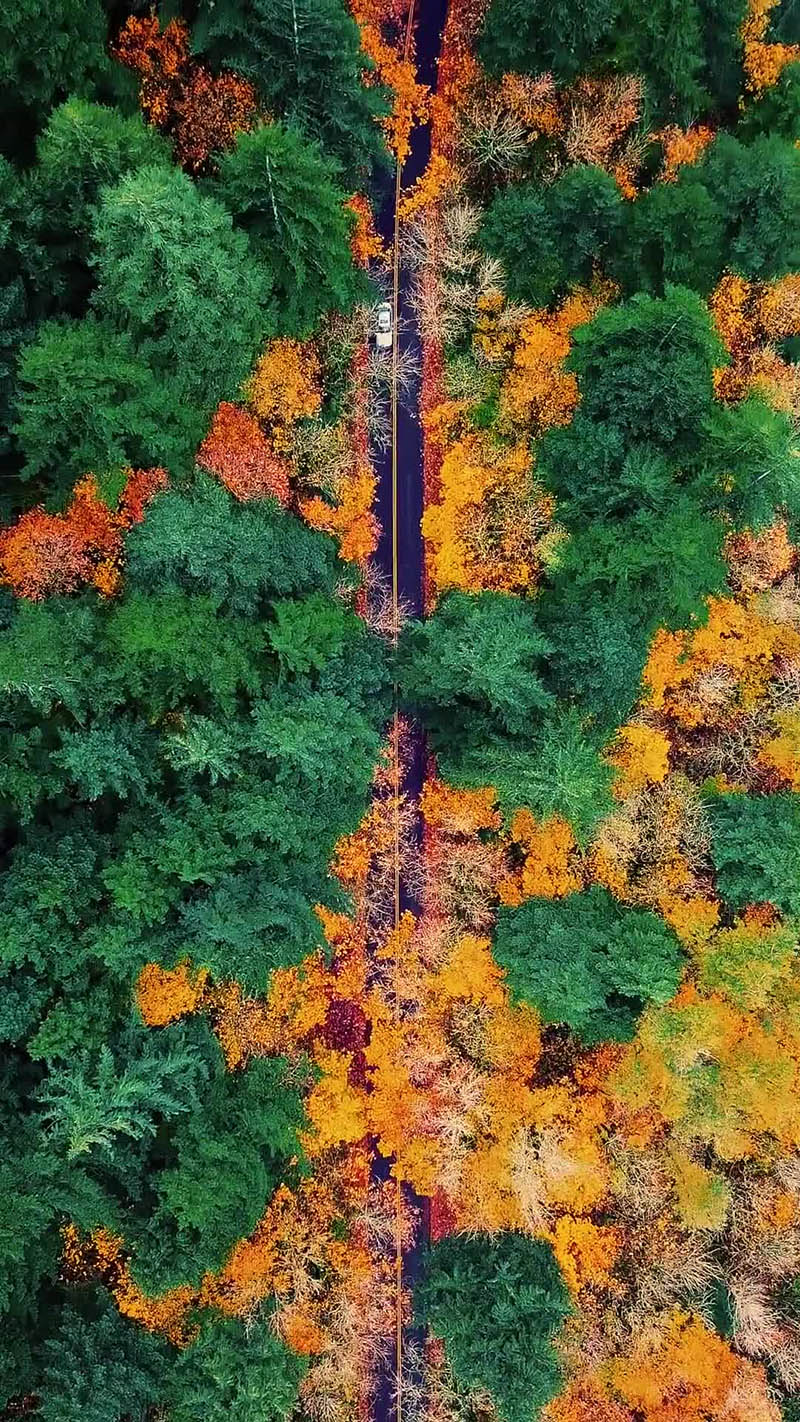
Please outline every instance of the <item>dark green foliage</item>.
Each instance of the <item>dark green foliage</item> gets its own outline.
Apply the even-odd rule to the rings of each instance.
[[[36,164],[30,175],[30,191],[40,248],[33,276],[40,306],[82,315],[92,283],[89,264],[94,207],[103,186],[115,184],[127,173],[156,164],[169,165],[170,147],[153,127],[146,125],[139,114],[125,116],[116,109],[73,97],[53,111],[36,145]]]
[[[622,201],[614,178],[600,169],[588,166],[570,168],[551,186],[543,189],[537,184],[514,185],[500,192],[489,206],[481,228],[481,245],[504,263],[509,294],[537,306],[544,305],[570,284],[589,281],[595,264],[602,261],[606,250],[615,248],[622,227]]]
[[[485,593],[478,596],[454,591],[440,601],[433,616],[424,624],[412,624],[407,633],[401,661],[403,693],[419,707],[434,732],[436,746],[445,745],[452,753],[464,739],[472,740],[495,730],[501,733],[529,732],[553,702],[541,680],[542,664],[549,647],[537,627],[532,605],[503,594]]]
[[[44,1422],[118,1422],[123,1415],[135,1422],[145,1422],[151,1407],[161,1400],[169,1351],[165,1344],[137,1325],[123,1318],[110,1301],[98,1301],[93,1310],[84,1299],[82,1312],[70,1305],[63,1310],[57,1330],[44,1346],[40,1416]]]
[[[273,328],[271,280],[267,267],[254,262],[245,234],[233,230],[231,216],[221,204],[200,194],[186,175],[163,165],[133,171],[116,185],[102,188],[93,233],[93,265],[98,283],[91,300],[96,312],[81,321],[46,323],[21,358],[18,437],[26,459],[23,477],[57,479],[56,490],[62,492],[88,469],[105,470],[128,462],[138,468],[162,463],[173,475],[187,472],[219,399],[235,397],[262,343]]]
[[[140,357],[160,379],[169,378],[172,400],[192,406],[196,413],[191,430],[193,452],[218,401],[235,396],[259,348],[273,328],[272,280],[267,267],[254,261],[244,234],[234,231],[230,214],[216,201],[200,194],[186,174],[160,166],[134,172],[102,192],[93,236],[97,255],[93,259],[99,285],[92,301],[98,313],[134,339]]]
[[[240,1422],[283,1422],[293,1411],[299,1386],[307,1369],[307,1360],[292,1352],[276,1335],[266,1318],[259,1318],[254,1325],[247,1327],[237,1320],[226,1320],[205,1326],[196,1341],[178,1355],[170,1374],[168,1390],[169,1414],[173,1422],[194,1422],[201,1417],[210,1422],[227,1422],[231,1417]]]
[[[24,184],[10,163],[0,155],[0,460],[6,468],[15,444],[11,429],[15,416],[16,367],[20,348],[33,334],[33,309],[25,272],[31,246]]]
[[[687,124],[710,109],[735,107],[743,86],[739,32],[746,10],[745,0],[654,0],[644,7],[635,0],[581,0],[576,4],[536,0],[493,0],[484,23],[478,51],[489,72],[497,77],[510,70],[538,74],[551,69],[558,81],[569,82],[587,71],[614,71],[644,75],[647,107],[653,118]]]
[[[561,1387],[561,1371],[552,1342],[570,1308],[568,1295],[549,1245],[514,1232],[480,1237],[451,1236],[435,1243],[426,1253],[421,1280],[415,1292],[416,1317],[443,1340],[456,1388],[461,1397],[484,1388],[490,1393],[501,1422],[531,1422]]]
[[[55,100],[70,93],[91,96],[98,80],[105,77],[110,64],[106,54],[107,19],[100,0],[49,0],[46,6],[38,0],[7,0],[0,12],[0,85],[15,102],[40,113],[47,110]]]
[[[209,184],[210,191],[231,210],[235,225],[250,235],[252,250],[274,272],[274,291],[280,313],[279,326],[285,332],[308,334],[325,311],[346,311],[370,293],[364,274],[353,263],[349,244],[350,222],[343,206],[346,194],[338,185],[338,168],[315,144],[305,140],[293,126],[273,123],[239,135],[235,148],[220,159],[218,176]]]
[[[712,840],[711,854],[720,895],[733,909],[740,910],[751,903],[770,902],[785,914],[797,915],[800,911],[800,878],[796,869],[800,858],[800,796],[785,794],[754,797],[737,794],[715,797],[710,803]]]
[[[625,240],[611,258],[609,265],[613,275],[619,278],[628,291],[644,290],[661,296],[669,283],[684,285],[704,294],[709,293],[721,274],[725,261],[725,217],[696,168],[689,166],[682,171],[674,183],[657,183],[628,206]]]
[[[678,938],[659,916],[646,909],[626,907],[603,888],[594,886],[587,891],[558,900],[531,899],[518,908],[499,910],[495,951],[515,996],[535,1005],[545,1022],[569,1024],[589,1045],[609,1038],[624,1040],[631,1036],[639,1013],[648,1002],[666,1002],[678,988],[682,955]]]
[[[628,207],[628,235],[611,266],[630,290],[643,286],[661,295],[669,282],[685,284],[706,295],[727,268],[755,280],[768,280],[795,270],[800,262],[800,155],[790,138],[757,131],[747,145],[727,133],[720,133],[697,164],[684,166],[673,184],[657,184]]]
[[[220,1268],[235,1243],[252,1232],[280,1180],[285,1176],[289,1160],[300,1154],[297,1132],[302,1123],[302,1105],[297,1090],[284,1085],[285,1062],[278,1058],[254,1060],[243,1073],[229,1073],[221,1066],[203,1095],[202,1109],[183,1115],[172,1135],[166,1167],[150,1179],[156,1194],[156,1205],[141,1234],[134,1256],[136,1273],[148,1290],[158,1291],[188,1281],[198,1284],[204,1272]]]
[[[522,805],[544,818],[557,813],[568,820],[579,842],[586,844],[596,823],[613,809],[611,793],[613,774],[609,765],[601,756],[602,741],[575,711],[561,711],[550,714],[538,733],[515,741],[499,740],[477,743],[454,755],[444,745],[439,755],[439,765],[446,780],[477,787],[486,784],[489,775],[501,806],[509,816]]]
[[[181,490],[167,490],[153,503],[144,522],[130,532],[126,548],[128,582],[146,591],[177,584],[187,592],[209,594],[217,606],[248,617],[263,612],[271,599],[304,595],[318,588],[332,594],[343,573],[333,540],[315,533],[302,522],[285,514],[273,501],[237,502],[216,479],[199,474],[191,487]]]
[[[194,34],[196,47],[211,58],[214,64],[235,70],[255,83],[270,114],[296,121],[341,164],[347,186],[354,190],[372,167],[385,161],[376,117],[388,112],[387,98],[379,86],[364,87],[361,75],[368,62],[361,49],[359,31],[342,0],[200,0]]]
[[[20,358],[16,432],[25,460],[23,479],[46,479],[58,503],[62,503],[75,482],[89,470],[128,463],[140,468],[163,462],[173,467],[188,456],[196,431],[187,432],[183,408],[173,404],[168,391],[141,360],[130,335],[91,315],[82,321],[46,322],[39,328],[35,340],[23,350]]]
[[[559,81],[570,81],[594,63],[598,48],[604,45],[613,29],[620,7],[620,0],[528,0],[493,0],[487,14],[478,48],[479,56],[490,73],[498,78],[508,71],[540,73],[551,70]]]
[[[736,132],[745,140],[759,134],[777,134],[786,139],[796,141],[800,136],[800,63],[796,62],[784,67],[775,84],[766,89],[757,101],[748,104]],[[800,19],[800,6],[796,11]]]
[[[662,300],[639,294],[623,304],[603,309],[592,322],[575,330],[568,366],[576,373],[581,394],[581,410],[584,417],[617,429],[627,442],[646,442],[677,456],[695,447],[713,402],[712,369],[725,362],[723,349],[703,302],[684,288],[670,288]]]
[[[721,133],[709,148],[698,171],[711,197],[723,215],[725,226],[724,246],[721,255],[723,264],[751,279],[769,280],[797,270],[800,265],[800,153],[793,143],[776,135],[759,135],[747,147],[728,134]]]

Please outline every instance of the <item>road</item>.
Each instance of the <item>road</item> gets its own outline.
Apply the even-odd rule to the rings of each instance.
[[[423,544],[420,525],[423,508],[423,466],[422,433],[419,417],[420,378],[418,373],[400,397],[395,365],[391,396],[391,446],[377,456],[375,463],[379,481],[376,508],[382,530],[376,560],[391,588],[396,616],[398,604],[414,617],[423,615]],[[402,1289],[411,1290],[419,1274],[428,1232],[428,1202],[415,1195],[408,1185],[400,1183],[398,1189],[419,1213],[420,1227],[414,1245],[403,1252],[398,1241],[396,1248],[396,1334],[390,1358],[380,1376],[372,1407],[373,1422],[404,1422],[409,1347],[421,1342],[414,1329],[404,1326],[401,1311]],[[418,79],[435,90],[438,57],[448,0],[412,0],[406,44],[414,27]],[[410,153],[401,172],[393,175],[376,223],[386,245],[398,250],[397,194],[411,186],[424,171],[430,156],[430,126],[414,127],[410,137]],[[421,372],[421,343],[410,296],[410,275],[394,262],[393,300],[396,350],[410,353],[414,369]],[[424,774],[425,747],[421,730],[414,728],[411,739],[411,762],[404,777],[404,793],[417,804]],[[395,863],[395,923],[403,911],[419,907],[402,881],[399,851]],[[381,1175],[388,1173],[387,1163],[375,1162]]]

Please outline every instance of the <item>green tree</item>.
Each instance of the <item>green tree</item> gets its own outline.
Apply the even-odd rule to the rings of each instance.
[[[534,1004],[546,1022],[567,1023],[590,1045],[609,1038],[623,1040],[631,1036],[639,1013],[648,1002],[666,1002],[678,988],[682,956],[679,940],[661,918],[648,910],[622,905],[601,887],[594,886],[587,891],[558,900],[533,898],[515,909],[503,908],[499,910],[495,951],[514,995]]]
[[[800,881],[797,874],[798,856],[800,852],[800,796],[785,794],[750,796],[737,794],[716,797],[710,801],[712,844],[711,854],[720,894],[733,908],[739,910],[752,903],[770,902],[785,914],[797,915],[800,911]]]
[[[457,1391],[462,1398],[483,1389],[489,1392],[501,1422],[530,1422],[561,1387],[561,1371],[553,1341],[570,1309],[568,1295],[549,1245],[512,1231],[490,1236],[451,1236],[438,1241],[426,1251],[421,1279],[415,1290],[415,1318],[443,1340]]]
[[[538,731],[516,741],[495,739],[477,743],[454,757],[444,745],[437,759],[445,779],[454,783],[480,787],[490,779],[501,806],[508,816],[521,807],[529,808],[543,819],[558,813],[569,822],[579,843],[586,844],[596,823],[613,809],[611,791],[613,772],[601,754],[602,740],[576,711],[562,707],[547,717]]]
[[[555,4],[543,0],[493,0],[487,13],[478,47],[479,56],[491,75],[499,77],[507,71],[536,72],[552,71],[557,80],[568,83],[590,66],[612,33],[620,8],[621,0],[577,0],[555,0]]]
[[[545,305],[570,284],[588,281],[597,265],[618,242],[622,221],[622,200],[615,180],[599,168],[581,165],[571,168],[550,186],[543,189],[539,183],[515,184],[500,192],[489,205],[481,226],[481,245],[503,262],[509,295],[537,306]]]
[[[145,593],[176,585],[189,592],[209,595],[217,607],[243,616],[262,617],[271,599],[302,596],[320,588],[332,595],[343,571],[333,539],[316,532],[268,499],[238,503],[217,480],[199,472],[190,485],[166,490],[152,502],[144,522],[132,530],[126,543],[126,575],[129,583]]]
[[[187,406],[192,416],[187,432],[192,438],[183,463],[189,461],[219,400],[235,397],[259,349],[274,328],[271,275],[267,267],[254,260],[245,235],[232,229],[232,217],[220,203],[200,193],[185,173],[159,166],[137,170],[102,192],[93,235],[98,286],[91,301],[100,315],[134,340],[139,358],[159,378],[168,382],[171,402]]]
[[[161,1401],[170,1363],[170,1349],[152,1334],[123,1318],[109,1300],[99,1301],[90,1309],[88,1300],[83,1300],[81,1308],[69,1306],[63,1309],[57,1329],[44,1345],[39,1416],[46,1422],[115,1422],[125,1416],[133,1422],[146,1422],[151,1408]]]
[[[365,173],[385,159],[377,120],[389,111],[386,95],[379,85],[365,85],[363,76],[370,64],[361,48],[359,30],[342,0],[200,0],[194,34],[194,44],[219,66],[229,67],[256,83],[269,113],[296,121],[340,162],[348,187],[362,186]]]
[[[174,468],[181,460],[185,462],[200,430],[197,422],[188,430],[185,411],[174,401],[169,390],[143,362],[129,333],[116,330],[110,323],[90,315],[81,321],[48,321],[39,328],[32,343],[23,348],[19,361],[16,433],[25,461],[20,477],[42,481],[60,505],[76,481],[87,472],[128,464],[139,468],[164,463]]]
[[[527,731],[553,705],[542,679],[543,662],[549,648],[537,625],[533,605],[503,594],[487,592],[477,595],[453,591],[441,599],[433,615],[424,623],[411,624],[405,634],[400,663],[403,695],[419,708],[434,733],[436,745],[455,751],[462,741],[478,739],[494,730],[511,734]]]
[[[617,428],[627,441],[644,441],[677,457],[695,449],[713,405],[712,369],[725,361],[724,352],[704,303],[692,292],[678,287],[668,289],[664,299],[638,294],[622,304],[601,310],[591,322],[575,330],[568,366],[577,375],[584,417]]]
[[[91,96],[98,80],[105,77],[110,63],[106,54],[107,18],[100,0],[53,0],[45,8],[36,0],[9,0],[0,13],[0,84],[15,101],[38,114],[47,110],[56,99],[70,93]]]
[[[280,1058],[253,1060],[244,1072],[233,1074],[221,1067],[204,1092],[203,1111],[180,1116],[171,1139],[171,1164],[150,1178],[158,1203],[135,1242],[134,1268],[147,1287],[159,1289],[187,1281],[198,1283],[204,1271],[218,1269],[236,1242],[252,1232],[292,1158],[301,1154],[297,1133],[303,1121],[302,1103],[297,1091],[285,1085],[286,1062]]]
[[[762,281],[776,278],[800,268],[800,153],[793,142],[777,135],[758,135],[746,146],[727,133],[720,133],[705,154],[699,172],[710,195],[723,215],[725,226],[724,244],[720,254],[721,266],[729,266],[746,277]]]
[[[261,1317],[247,1328],[237,1320],[211,1320],[204,1325],[197,1340],[179,1354],[171,1370],[166,1391],[170,1418],[175,1422],[195,1422],[199,1416],[211,1422],[225,1422],[233,1416],[240,1422],[284,1422],[294,1411],[299,1386],[307,1370],[308,1362],[289,1349],[270,1327],[267,1318]]]
[[[351,225],[343,205],[346,195],[338,185],[338,166],[324,155],[318,144],[305,140],[296,127],[275,122],[238,136],[235,148],[221,157],[218,174],[211,180],[208,190],[232,211],[235,226],[247,232],[256,256],[273,270],[280,330],[308,335],[326,310],[347,312],[357,300],[369,297],[370,287],[362,271],[354,266],[349,243]]]
[[[170,164],[170,146],[153,127],[145,124],[140,114],[126,116],[114,108],[73,97],[52,111],[36,145],[36,163],[30,174],[31,198],[35,213],[41,250],[34,276],[40,305],[44,302],[49,313],[83,314],[92,284],[89,266],[94,208],[102,187],[115,184],[126,174],[147,166]]]

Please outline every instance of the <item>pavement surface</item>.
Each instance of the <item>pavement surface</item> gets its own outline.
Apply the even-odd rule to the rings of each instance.
[[[376,559],[389,587],[395,584],[399,604],[413,617],[422,617],[424,552],[420,524],[423,508],[423,456],[419,406],[422,353],[419,333],[410,299],[411,275],[400,267],[397,276],[395,337],[400,352],[409,352],[417,373],[406,391],[394,390],[393,444],[373,458],[379,482],[375,509],[382,529]],[[414,1361],[423,1342],[420,1329],[404,1327],[380,1371],[372,1408],[373,1422],[403,1422],[408,1410],[404,1400],[413,1381]],[[418,79],[435,90],[438,59],[448,0],[417,0],[413,11]],[[405,1200],[418,1212],[419,1224],[414,1245],[403,1252],[400,1271],[404,1288],[411,1292],[420,1275],[429,1234],[429,1203],[404,1185]],[[430,158],[431,130],[428,125],[412,129],[409,155],[401,174],[402,189],[408,189],[422,174]],[[404,780],[405,793],[417,804],[423,781],[426,754],[423,734],[419,727],[411,728],[411,762]],[[397,240],[396,174],[386,181],[385,197],[377,216],[377,227],[388,248]],[[414,912],[419,907],[401,879],[397,908]],[[391,1164],[375,1157],[375,1175],[386,1179]]]

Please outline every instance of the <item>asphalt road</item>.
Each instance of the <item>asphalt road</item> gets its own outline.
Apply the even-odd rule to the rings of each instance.
[[[389,587],[396,577],[398,602],[414,617],[423,615],[423,546],[420,524],[423,508],[423,466],[422,433],[419,418],[420,374],[397,399],[394,447],[379,453],[374,460],[379,482],[375,508],[382,528],[376,559]],[[422,1342],[418,1329],[405,1328],[401,1346],[393,1347],[380,1373],[372,1407],[373,1422],[405,1422],[404,1396],[411,1380],[403,1375],[414,1367],[411,1360]],[[416,0],[414,19],[418,78],[433,90],[436,84],[438,57],[448,0]],[[400,268],[397,283],[397,328],[395,334],[400,352],[410,351],[416,371],[421,371],[421,343],[410,298],[410,277]],[[402,1255],[402,1282],[409,1291],[419,1277],[429,1232],[429,1203],[403,1185],[407,1201],[418,1211],[420,1225],[414,1245]],[[402,188],[408,189],[424,171],[430,156],[430,128],[426,125],[412,129],[409,155],[401,174]],[[412,802],[417,803],[424,775],[425,747],[422,731],[414,727],[411,739],[411,764],[405,779],[405,790]],[[377,219],[378,229],[388,247],[396,241],[395,183],[393,174]],[[401,879],[399,908],[414,911],[419,907]],[[389,1174],[389,1163],[376,1158],[376,1174],[384,1178]],[[396,499],[393,488],[393,468],[397,478]],[[392,528],[396,505],[397,529]]]

